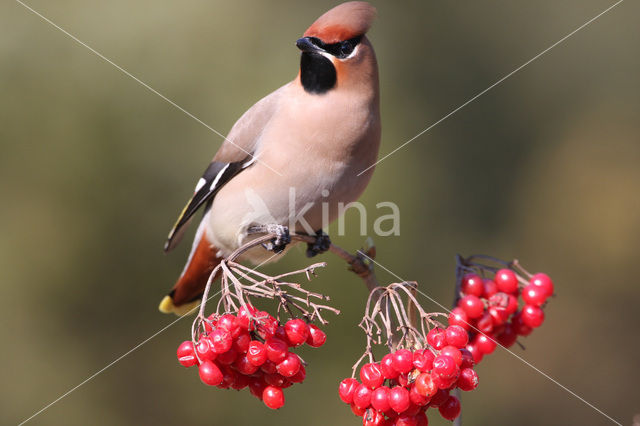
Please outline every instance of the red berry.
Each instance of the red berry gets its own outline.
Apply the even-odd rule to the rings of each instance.
[[[546,290],[541,286],[533,284],[528,284],[523,290],[522,297],[524,302],[529,305],[540,306],[546,301],[547,297]]]
[[[468,342],[468,334],[466,330],[462,327],[458,325],[450,325],[446,330],[446,341],[447,345],[456,346],[454,347],[461,348],[465,347]],[[441,349],[440,347],[435,349]]]
[[[396,419],[405,416],[413,417],[417,414],[422,410],[422,407],[417,405],[410,402],[410,404],[409,408],[396,417]],[[411,394],[410,390],[409,389],[409,394]]]
[[[484,290],[484,297],[487,298],[498,292],[497,284],[493,280],[489,279],[485,279],[483,282]]]
[[[248,386],[251,394],[260,399],[262,399],[262,396],[264,389],[267,385],[262,377],[250,377]]]
[[[423,412],[421,412],[416,415],[417,425],[415,426],[428,426],[428,419],[425,413]]]
[[[217,363],[224,365],[229,365],[233,363],[236,359],[237,357],[237,353],[232,349],[229,350],[219,355],[218,355],[216,359]]]
[[[509,303],[509,294],[502,292],[497,292],[488,298],[488,304],[489,306],[493,306],[505,309]]]
[[[355,390],[353,397],[353,403],[360,408],[365,409],[369,407],[371,398],[372,392],[370,388],[363,384],[359,384]]]
[[[223,375],[218,366],[211,361],[207,360],[200,364],[199,369],[199,375],[202,382],[208,385],[215,386],[220,385],[223,379]]]
[[[358,417],[363,417],[365,413],[366,409],[358,407],[355,403],[351,403],[350,407],[351,407],[352,412]]]
[[[457,325],[461,327],[466,330],[469,329],[468,317],[465,311],[460,307],[456,307],[451,310],[449,317],[448,316],[449,326]]]
[[[433,375],[434,382],[438,388],[438,389],[442,389],[446,390],[450,389],[454,387],[459,377],[460,371],[461,370],[457,369],[455,375],[451,377],[447,378],[437,375]]]
[[[372,389],[375,389],[382,385],[384,381],[384,377],[382,372],[378,364],[374,363],[368,363],[363,366],[360,371],[360,379],[362,383]]]
[[[234,361],[233,365],[238,372],[244,375],[248,376],[254,374],[260,367],[251,363],[248,359],[246,355],[241,355]]]
[[[433,365],[433,373],[438,375],[443,378],[448,379],[456,375],[458,368],[454,359],[447,355],[440,355],[435,358]]]
[[[471,354],[474,362],[476,364],[480,363],[484,356],[484,354],[479,350],[477,345],[475,344],[470,344],[466,346],[467,351]]]
[[[394,379],[398,377],[399,373],[394,366],[393,354],[386,354],[382,359],[380,363],[380,368],[382,372],[385,379]]]
[[[390,390],[389,397],[389,402],[391,407],[395,412],[400,413],[404,411],[409,408],[410,402],[409,393],[404,387],[396,386]]]
[[[277,369],[278,373],[285,377],[291,377],[295,375],[299,371],[301,364],[300,358],[295,354],[289,351],[281,362],[277,364]]]
[[[381,386],[376,389],[372,392],[371,399],[370,403],[372,407],[379,411],[387,411],[391,408],[389,401],[390,389],[386,386]]]
[[[260,369],[263,373],[268,374],[272,374],[276,372],[277,371],[276,364],[271,361],[267,359],[261,366]],[[266,348],[265,346],[265,350],[266,352]]]
[[[201,337],[195,347],[196,352],[200,360],[205,361],[203,360],[208,360],[212,361],[216,358],[217,354],[213,350],[213,346],[210,340],[206,337]]]
[[[186,367],[189,367],[197,364],[198,361],[195,355],[193,344],[191,341],[185,341],[180,344],[177,350],[177,356],[180,364]]]
[[[227,330],[232,337],[233,338],[237,337],[237,336],[242,330],[238,326],[236,321],[236,317],[232,314],[226,314],[221,316],[218,320],[217,324],[217,328],[221,328]]]
[[[338,391],[340,399],[345,403],[350,404],[353,400],[353,396],[356,389],[359,385],[358,381],[353,378],[346,378],[340,382]]]
[[[493,332],[491,333],[494,337],[502,333],[506,327],[507,326],[503,324],[503,325],[496,326],[493,328]]]
[[[516,297],[512,295],[508,295],[508,303],[505,309],[507,314],[507,315],[511,315],[515,313],[518,309],[518,301]]]
[[[398,372],[403,373],[408,373],[412,369],[413,365],[413,354],[409,350],[405,349],[401,349],[396,351],[393,355],[393,366]]]
[[[249,347],[250,343],[252,339],[248,332],[242,331],[233,341],[232,347],[236,352],[241,353],[246,353]]]
[[[279,409],[284,405],[285,401],[283,392],[281,388],[273,386],[266,386],[263,392],[262,399],[266,406],[272,409]]]
[[[487,312],[486,312],[477,320],[476,327],[479,331],[486,334],[492,332],[494,323],[492,316]]]
[[[528,336],[533,330],[531,327],[527,325],[523,322],[521,312],[520,312],[515,315],[514,316],[511,323],[514,329],[518,335],[523,336]]]
[[[496,283],[499,291],[511,294],[515,294],[518,289],[518,280],[516,274],[512,270],[508,269],[502,269],[498,271],[497,270],[494,280]]]
[[[301,364],[301,365],[297,373],[293,376],[289,378],[289,381],[293,383],[302,383],[306,377],[306,370],[304,364]]]
[[[309,336],[309,327],[303,320],[299,319],[293,319],[288,321],[285,325],[285,331],[289,342],[294,346],[298,346],[306,342],[306,341]]]
[[[309,346],[316,348],[322,346],[326,341],[327,336],[322,330],[313,324],[309,324],[309,335],[306,342]]]
[[[462,364],[462,355],[461,351],[457,348],[453,346],[449,345],[449,346],[444,347],[441,351],[440,355],[446,355],[451,357],[455,362],[458,367]]]
[[[431,407],[432,406],[439,406],[445,402],[449,397],[449,391],[447,390],[441,389],[436,392],[436,393],[432,398],[430,402]]]
[[[236,380],[237,375],[234,370],[232,370],[229,366],[225,365],[220,365],[219,368],[223,375],[223,379],[219,386],[217,387],[226,389],[230,387]]]
[[[403,414],[401,415],[400,416],[399,415],[394,424],[394,426],[416,426],[418,425],[418,421],[416,417],[411,415]]]
[[[278,387],[283,388],[287,382],[287,380],[285,377],[278,373],[275,373],[271,374],[267,374],[263,377],[268,385],[274,386]]]
[[[231,385],[232,389],[239,390],[243,389],[249,385],[250,377],[245,375],[239,374],[241,375],[236,375],[235,380]]]
[[[212,350],[217,354],[221,354],[231,349],[233,343],[233,339],[230,333],[225,329],[219,327],[210,334],[209,339],[212,345]]]
[[[241,306],[237,314],[236,321],[236,325],[241,329],[249,331],[253,331],[253,326],[251,318],[258,312],[252,305],[248,304],[247,305]]]
[[[536,273],[530,278],[529,282],[532,284],[542,288],[547,297],[553,296],[554,291],[554,286],[552,281],[548,275],[543,273]]]
[[[471,295],[467,295],[460,299],[458,306],[462,308],[467,314],[468,318],[472,319],[479,318],[483,314],[484,310],[484,304],[481,299],[475,296]]]
[[[431,351],[427,349],[421,350],[413,352],[413,367],[417,369],[421,372],[427,372],[432,370],[433,364],[433,360],[435,357]]]
[[[496,340],[503,346],[507,348],[511,347],[517,340],[518,335],[515,328],[511,323],[507,323],[502,332],[496,336]]]
[[[272,336],[281,340],[288,344],[288,346],[292,346],[289,341],[284,327],[279,325],[275,328],[275,330]]]
[[[246,355],[248,360],[254,365],[259,366],[263,365],[267,359],[267,351],[263,343],[256,340],[252,340],[249,344],[248,350]]]
[[[486,355],[491,353],[496,349],[497,344],[491,335],[478,334],[475,339],[474,345],[477,347],[480,352]]]
[[[526,325],[532,328],[536,328],[540,326],[544,321],[544,313],[542,309],[536,306],[529,305],[525,305],[521,313],[522,322]]]
[[[414,385],[410,387],[409,394],[411,403],[417,406],[421,407],[426,405],[430,401],[430,397],[427,397],[419,393],[414,383]]]
[[[466,369],[461,370],[460,375],[457,382],[457,386],[464,391],[470,391],[476,389],[479,381],[477,373],[473,369],[469,368],[464,368]]]
[[[460,402],[455,396],[450,396],[444,403],[439,406],[439,411],[443,418],[452,421],[458,417],[460,413],[461,409]]]
[[[409,385],[409,380],[408,373],[400,373],[396,379],[397,384],[398,384],[401,386],[405,386],[405,387]]]
[[[470,351],[466,348],[461,348],[460,351],[462,355],[462,362],[460,366],[461,369],[468,368],[472,368],[475,364],[475,362],[473,356]]]
[[[277,338],[272,337],[266,340],[265,345],[267,353],[267,358],[276,364],[284,360],[287,355],[288,351],[288,345],[283,341]]]
[[[428,332],[427,337],[427,343],[435,349],[439,350],[447,344],[446,334],[445,330],[439,327],[435,327]]]
[[[479,297],[483,296],[484,288],[484,284],[482,278],[475,274],[466,274],[462,279],[461,287],[462,291],[465,295],[473,295]]]
[[[386,424],[385,415],[378,411],[370,408],[364,411],[363,418],[363,426],[385,426]]]
[[[275,335],[277,330],[279,326],[279,322],[272,316],[268,313],[264,311],[260,311],[255,314],[256,320],[256,324],[255,326],[257,334],[265,340]]]
[[[491,306],[488,308],[488,312],[491,317],[494,326],[498,326],[504,324],[504,322],[508,320],[509,315],[506,310],[506,308],[499,307],[495,306]]]
[[[416,391],[427,398],[433,397],[437,391],[437,386],[433,380],[432,376],[428,373],[423,373],[418,376],[415,382]]]

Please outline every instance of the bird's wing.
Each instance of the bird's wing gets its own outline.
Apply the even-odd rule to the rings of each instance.
[[[171,250],[179,243],[191,220],[194,213],[205,203],[211,203],[216,194],[228,181],[258,160],[254,155],[261,135],[264,129],[277,109],[283,88],[282,87],[259,101],[246,111],[234,125],[229,134],[198,182],[193,195],[180,214],[169,234],[164,247],[165,253]]]

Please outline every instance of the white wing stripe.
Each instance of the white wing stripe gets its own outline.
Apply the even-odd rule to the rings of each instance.
[[[242,169],[244,169],[248,167],[253,164],[253,163],[257,161],[257,157],[255,156],[253,156],[250,160],[246,162],[242,165]]]
[[[213,181],[210,187],[210,191],[213,191],[216,187],[218,183],[222,176],[229,166],[231,164],[226,164],[216,176],[216,177]]]
[[[196,192],[196,193],[206,184],[206,180],[204,178],[200,178],[195,188],[194,192]]]

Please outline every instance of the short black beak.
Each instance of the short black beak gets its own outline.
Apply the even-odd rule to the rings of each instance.
[[[309,37],[304,37],[297,40],[296,45],[302,52],[311,52],[321,50],[320,48],[313,43]]]

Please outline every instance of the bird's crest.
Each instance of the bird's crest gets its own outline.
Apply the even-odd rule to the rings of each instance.
[[[366,2],[360,1],[351,1],[339,5],[326,12],[315,21],[304,33],[304,37],[315,37],[327,44],[335,43],[363,35],[369,30],[376,15],[376,10],[373,6]]]

